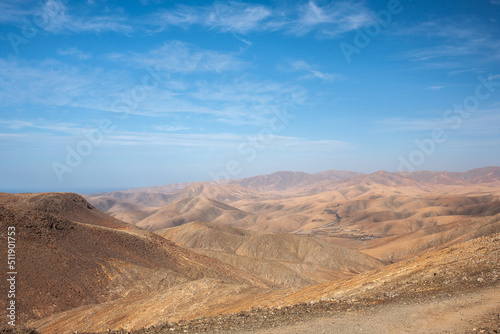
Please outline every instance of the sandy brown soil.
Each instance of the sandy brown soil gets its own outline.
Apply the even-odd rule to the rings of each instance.
[[[123,333],[218,333],[267,333],[346,333],[367,331],[371,333],[417,333],[421,332],[486,333],[498,330],[500,270],[500,189],[495,182],[485,185],[444,184],[419,186],[417,181],[386,173],[374,173],[356,184],[313,194],[268,194],[264,197],[250,198],[248,192],[233,187],[222,193],[217,187],[192,186],[187,196],[205,196],[199,200],[182,199],[169,204],[182,214],[190,215],[194,211],[224,221],[219,223],[231,225],[240,217],[257,230],[227,235],[230,240],[219,240],[219,233],[202,233],[197,242],[190,236],[182,242],[194,248],[208,244],[207,252],[231,251],[235,261],[245,257],[252,266],[241,268],[182,248],[157,235],[120,222],[107,216],[75,194],[29,194],[0,196],[0,226],[14,225],[18,231],[19,266],[24,272],[19,277],[20,323],[34,327],[43,333],[64,333],[113,330]],[[284,227],[291,233],[330,237],[334,241],[395,263],[346,278],[300,287],[280,287],[259,274],[270,270],[251,271],[255,266],[253,258],[291,266],[297,260],[313,264],[324,263],[321,268],[351,268],[342,266],[346,253],[337,258],[314,243],[294,242],[306,237],[286,234],[265,234],[263,238],[257,231],[280,232]],[[105,203],[138,211],[139,207],[122,203]],[[239,244],[235,238],[245,234],[253,242]],[[209,199],[219,193],[222,198]]]
[[[474,238],[500,232],[500,167],[490,167],[463,173],[434,173],[430,172],[400,173],[377,172],[370,175],[331,171],[311,175],[304,173],[282,172],[239,180],[234,180],[235,184],[222,184],[202,183],[192,184],[177,192],[164,194],[156,193],[160,188],[128,190],[125,197],[124,192],[114,192],[96,197],[86,196],[89,201],[112,216],[152,231],[198,221],[238,227],[261,233],[284,233],[310,235],[338,245],[364,252],[383,261],[394,262],[407,259],[424,252],[436,250]],[[158,201],[159,196],[164,200]]]
[[[498,318],[500,303],[500,234],[491,236],[477,239],[436,252],[424,255],[407,262],[398,263],[375,271],[339,281],[311,286],[293,291],[285,290],[261,294],[257,292],[233,304],[212,305],[210,317],[191,317],[189,321],[176,320],[169,323],[158,324],[153,327],[133,330],[132,333],[236,333],[268,331],[278,328],[283,331],[278,333],[351,333],[354,325],[364,330],[372,329],[369,333],[461,333],[475,330],[479,333],[494,333],[498,328]]]
[[[378,304],[368,303],[329,303],[303,304],[281,309],[259,309],[211,318],[202,318],[187,322],[181,322],[130,332],[135,334],[170,333],[249,333],[272,334],[333,333],[343,334],[360,333],[380,334],[419,333],[447,333],[451,334],[488,333],[500,333],[500,284],[461,293],[433,293],[412,298],[400,298]],[[127,331],[116,331],[115,333],[130,333]]]
[[[29,321],[44,318],[51,315],[85,305],[93,305],[118,299],[133,293],[139,294],[205,278],[211,278],[230,283],[240,282],[240,274],[250,279],[241,281],[250,285],[261,280],[226,264],[179,247],[158,235],[131,227],[122,229],[114,229],[106,226],[114,224],[114,219],[106,220],[107,215],[93,208],[82,198],[75,194],[46,193],[48,194],[0,194],[0,245],[7,245],[7,227],[15,227],[16,257],[16,268],[18,272],[16,279],[16,316],[19,324],[25,324]],[[8,285],[3,283],[7,278],[6,271],[0,274],[2,281],[0,288],[0,308],[6,311]],[[72,221],[51,213],[59,210],[67,216],[71,216],[71,212],[76,212],[78,217],[88,217],[96,224],[88,224]],[[7,264],[7,252],[1,251],[0,257],[1,262]],[[39,203],[50,203],[45,209],[38,207]],[[0,324],[6,323],[7,317],[1,316]],[[119,223],[118,227],[126,226]]]
[[[328,316],[308,317],[294,325],[283,326],[277,329],[270,329],[254,330],[253,333],[270,334],[332,333],[368,333],[372,334],[427,333],[497,333],[500,328],[500,291],[498,287],[452,296],[448,295],[438,295],[417,300],[401,301],[394,303],[341,312]]]
[[[159,231],[158,234],[180,246],[219,260],[249,272],[270,282],[281,288],[299,287],[331,281],[374,269],[383,267],[383,262],[357,251],[335,245],[313,237],[287,234],[263,234],[228,226],[210,223],[195,222]]]

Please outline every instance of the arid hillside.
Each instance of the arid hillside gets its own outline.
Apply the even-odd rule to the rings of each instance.
[[[376,259],[356,251],[334,245],[316,238],[289,234],[263,234],[218,224],[194,222],[156,232],[178,245],[238,267],[275,284],[282,287],[298,287],[322,282],[326,282],[382,267],[382,263]]]
[[[242,179],[229,181],[232,184],[236,184],[246,188],[261,192],[280,192],[285,191],[302,192],[306,189],[309,191],[313,190],[317,185],[332,182],[341,182],[364,174],[360,173],[345,171],[338,171],[330,170],[314,174],[310,174],[302,172],[292,172],[286,171],[276,172],[272,174],[256,176]]]
[[[152,207],[148,207],[141,204],[137,204],[130,202],[120,200],[107,196],[98,196],[92,198],[92,204],[98,209],[120,220],[125,221],[129,223],[134,224],[146,218],[150,215],[156,212],[156,208]]]
[[[246,226],[254,224],[258,220],[263,218],[256,215],[254,215],[213,199],[199,195],[194,197],[187,197],[166,205],[157,210],[146,218],[136,223],[137,226],[153,231],[156,231],[164,228],[176,226],[195,221],[210,222],[242,226]]]
[[[456,296],[492,288],[495,292],[500,282],[500,235],[496,234],[476,239],[392,265],[349,278],[293,290],[281,290],[243,289],[231,291],[232,296],[222,292],[216,282],[208,282],[203,286],[192,287],[197,290],[180,298],[170,291],[117,301],[78,309],[59,314],[31,324],[45,332],[59,332],[69,330],[98,330],[104,326],[100,319],[106,319],[106,325],[111,329],[123,328],[122,334],[137,328],[138,333],[150,333],[221,332],[225,333],[254,332],[262,328],[274,328],[293,323],[314,313],[330,317],[340,312],[381,308],[388,304],[420,305],[429,299]],[[459,308],[463,319],[479,315],[468,310],[475,305],[465,304]],[[500,300],[493,299],[490,307],[478,312],[482,316],[493,310],[500,310]],[[454,318],[445,323],[445,328],[454,326],[460,319]],[[356,328],[358,321],[352,318],[349,329]],[[144,323],[149,323],[148,329],[139,328]],[[390,314],[385,314],[386,322],[391,320]],[[145,308],[147,312],[139,312]]]
[[[330,171],[314,174],[295,172],[282,172],[233,181],[229,184],[200,183],[187,185],[184,189],[163,195],[167,203],[158,208],[156,201],[130,202],[130,209],[122,202],[111,207],[102,204],[102,197],[87,196],[90,202],[115,217],[153,231],[197,221],[238,227],[261,233],[286,233],[315,236],[329,242],[359,250],[385,261],[396,261],[410,257],[428,249],[432,250],[500,230],[498,219],[493,218],[500,210],[500,167],[487,167],[463,173],[439,172],[391,173],[382,171],[370,174]],[[127,191],[136,198],[144,199],[151,195],[148,188]],[[114,192],[108,196],[117,196]]]
[[[364,174],[332,171],[315,174],[281,172],[251,179],[234,180],[233,184],[196,183],[127,190],[87,197],[90,203],[79,195],[68,193],[18,194],[0,193],[0,219],[3,232],[10,226],[16,226],[16,256],[18,275],[17,315],[19,323],[34,327],[44,333],[120,330],[137,330],[146,333],[216,331],[220,329],[232,333],[242,330],[253,332],[269,323],[281,326],[312,312],[326,314],[369,307],[380,314],[379,304],[394,303],[408,306],[408,315],[415,311],[415,305],[434,296],[463,300],[463,293],[477,297],[499,285],[500,206],[499,167],[490,167],[463,173],[433,172]],[[500,306],[492,296],[489,310]],[[0,293],[7,294],[6,286],[2,284]]]
[[[63,311],[84,305],[98,304],[124,297],[176,286],[202,279],[213,279],[222,284],[268,287],[267,282],[229,265],[182,248],[155,234],[121,223],[97,210],[76,194],[49,193],[43,194],[4,194],[0,198],[0,219],[2,231],[7,231],[8,225],[16,228],[16,268],[19,273],[17,284],[17,315],[20,323],[42,318]],[[2,283],[0,294],[7,295],[7,286]],[[6,245],[7,233],[1,232],[2,244]],[[2,251],[2,261],[7,264],[6,253]],[[5,297],[2,301],[3,308],[6,301]]]
[[[27,211],[32,211],[38,213],[43,213],[52,214],[72,221],[117,229],[125,229],[132,228],[134,225],[127,224],[106,214],[99,210],[97,210],[83,198],[77,194],[67,193],[47,193],[33,194],[29,193],[16,195],[5,193],[0,193],[0,205],[8,209]]]

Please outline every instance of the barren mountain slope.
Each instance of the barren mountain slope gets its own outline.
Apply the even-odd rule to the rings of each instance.
[[[256,231],[297,233],[306,235],[311,234],[344,246],[357,249],[385,260],[398,260],[440,244],[447,245],[454,240],[461,241],[500,230],[500,225],[496,216],[500,211],[500,192],[494,188],[487,190],[470,186],[461,187],[460,191],[463,195],[445,194],[450,191],[446,185],[441,194],[437,192],[432,194],[427,191],[412,188],[394,187],[378,184],[358,185],[309,196],[301,196],[257,202],[251,201],[238,201],[231,204],[247,212],[258,213],[271,218],[249,228]],[[494,217],[490,221],[487,217]]]
[[[466,172],[434,172],[428,171],[402,172],[392,173],[384,171],[379,171],[374,173],[358,175],[354,177],[346,179],[342,179],[332,184],[335,188],[344,187],[355,185],[364,185],[381,184],[394,187],[412,187],[417,189],[430,190],[432,191],[435,187],[456,185],[459,186],[469,186],[482,184],[486,186],[498,188],[500,184],[500,167],[486,167],[474,169]]]
[[[125,192],[144,192],[160,193],[169,194],[177,192],[181,190],[194,183],[195,182],[190,182],[186,183],[175,183],[164,185],[154,186],[135,188],[125,190]]]
[[[172,202],[189,197],[202,196],[214,199],[219,201],[228,203],[243,198],[250,198],[258,195],[251,190],[235,184],[216,184],[208,182],[174,184],[171,188],[169,185],[143,188],[136,188],[127,190],[104,193],[85,195],[86,198],[90,199],[104,196],[138,205],[143,205],[147,207],[160,207]]]
[[[354,185],[364,185],[381,184],[394,187],[407,186],[423,189],[433,189],[434,186],[451,185],[457,185],[466,186],[484,184],[490,187],[500,187],[500,167],[486,167],[474,169],[466,172],[433,172],[429,171],[403,172],[392,173],[383,171],[367,174],[352,172],[331,170],[313,174],[309,174],[301,172],[278,172],[267,175],[263,175],[237,180],[231,180],[231,184],[237,184],[247,188],[262,192],[284,193],[291,194],[311,194],[348,187]]]
[[[97,197],[109,197],[121,201],[130,203],[134,205],[138,205],[148,207],[160,207],[170,202],[172,197],[170,193],[165,193],[147,190],[141,190],[129,189],[131,190],[117,191],[86,195],[82,195],[89,201]]]
[[[129,202],[123,201],[118,200],[111,197],[103,196],[96,197],[92,197],[91,200],[86,200],[98,209],[104,212],[109,212],[132,211],[138,211],[143,210],[149,208],[142,205],[134,204]]]
[[[420,197],[435,194],[467,197],[485,195],[499,196],[498,186],[500,167],[489,167],[462,173],[436,172],[390,173],[382,171],[370,174],[365,174],[337,171],[330,171],[314,174],[294,172],[278,172],[273,174],[238,180],[233,180],[231,184],[196,183],[189,185],[177,192],[167,194],[151,193],[149,188],[138,189],[108,194],[114,198],[120,198],[123,194],[132,198],[127,199],[133,206],[142,203],[150,208],[145,209],[135,206],[128,208],[123,204],[114,209],[105,205],[98,206],[114,216],[136,224],[160,210],[150,207],[160,207],[173,202],[199,196],[224,203],[254,216],[250,221],[246,219],[242,220],[229,214],[226,222],[222,216],[217,222],[239,226],[262,232],[296,232],[307,233],[323,225],[336,222],[323,214],[326,210],[333,212],[337,206],[350,207],[370,220],[372,214],[375,221],[387,220],[391,221],[405,219],[406,214],[412,216],[410,224],[415,225],[418,215],[411,215],[424,207],[426,200],[421,202]],[[202,217],[196,218],[199,212],[176,214],[175,210],[167,209],[167,221],[164,227],[197,220],[214,221]],[[435,200],[433,203],[427,202],[440,217],[445,212],[451,212],[452,200],[445,204],[447,209],[436,209],[442,204]],[[384,203],[377,203],[378,208],[364,208],[362,203],[379,198],[390,198]],[[162,217],[161,213],[141,224],[152,226],[161,225]],[[416,208],[400,208],[396,206],[402,201],[418,203]],[[240,186],[245,185],[263,191],[257,192],[246,189]],[[386,225],[377,229],[390,229],[396,233],[394,225],[390,226]],[[100,197],[95,198],[86,197],[97,204]],[[362,216],[358,215],[354,220],[365,220]],[[436,215],[432,212],[424,212],[424,215]]]
[[[134,225],[127,224],[104,213],[98,210],[79,195],[71,193],[30,193],[18,194],[0,193],[0,204],[7,208],[17,210],[30,210],[41,213],[53,214],[71,221],[79,222],[118,229],[125,229],[130,228]]]
[[[255,190],[260,192],[265,191],[282,191],[290,188],[294,188],[311,184],[321,180],[310,174],[302,172],[295,172],[281,171],[271,174],[252,177],[239,180],[231,181],[232,183],[240,185],[246,188]]]
[[[382,263],[375,259],[359,252],[334,245],[312,237],[283,234],[261,234],[226,226],[214,224],[195,222],[163,230],[157,232],[178,245],[220,260],[247,271],[283,287],[296,287],[329,281],[350,275],[381,267]]]
[[[395,261],[418,253],[428,248],[433,249],[468,239],[474,235],[468,229],[486,232],[497,224],[488,220],[475,218],[493,216],[500,212],[500,189],[495,186],[500,167],[489,167],[464,173],[434,172],[397,173],[378,172],[371,174],[356,174],[330,179],[322,176],[320,181],[312,181],[316,191],[300,194],[291,189],[298,189],[316,176],[303,173],[282,172],[246,180],[274,187],[281,182],[293,185],[282,192],[262,193],[247,191],[237,185],[194,184],[170,196],[181,199],[153,211],[135,211],[115,213],[115,217],[124,217],[140,226],[154,230],[199,221],[228,225],[266,233],[288,233],[312,235],[349,248],[354,248],[388,261]],[[215,200],[218,195],[225,203]],[[183,198],[194,194],[204,194]],[[471,182],[484,182],[477,185]],[[340,172],[330,171],[325,173],[336,173]]]
[[[186,217],[177,217],[164,222],[162,216],[168,216],[169,219],[175,215],[177,204],[164,208],[172,203],[191,198],[206,198],[218,202],[229,203],[238,200],[270,196],[260,196],[252,191],[237,185],[218,185],[206,182],[204,183],[198,183],[188,184],[182,189],[172,193],[164,193],[152,192],[152,190],[157,191],[165,187],[153,187],[133,189],[125,191],[107,193],[100,195],[83,195],[87,200],[104,212],[118,219],[141,226],[147,226],[151,229],[156,229],[156,225],[161,225],[160,228],[177,225],[181,222],[187,222],[195,220],[200,220],[205,221],[202,213],[192,213],[195,217],[199,216],[199,218],[186,221]],[[154,215],[159,211],[161,212],[157,215],[148,219],[147,218]],[[226,209],[234,210],[236,209],[227,207]],[[141,220],[146,221],[138,224]],[[185,210],[182,214],[186,214]]]
[[[341,182],[364,174],[355,172],[343,171],[330,170],[319,173],[311,174],[300,172],[282,171],[273,173],[268,175],[262,175],[236,180],[231,180],[231,184],[237,184],[246,188],[261,192],[280,192],[301,193],[310,192],[321,184],[335,182]]]
[[[2,231],[7,231],[7,226],[16,227],[16,267],[19,274],[17,278],[17,315],[20,323],[24,323],[29,319],[37,319],[83,305],[100,303],[135,294],[162,289],[205,278],[217,279],[223,284],[253,285],[267,287],[266,282],[229,265],[184,249],[155,234],[139,230],[134,227],[120,230],[95,225],[97,220],[89,214],[92,224],[85,224],[81,207],[91,206],[83,198],[74,194],[2,194],[2,204],[0,204],[0,221]],[[76,217],[83,222],[71,221],[56,214],[60,209],[65,217],[72,218],[73,209]],[[7,295],[7,286],[2,283],[0,294]],[[6,245],[7,233],[1,232],[2,244]],[[2,262],[7,263],[6,252],[2,252]],[[106,214],[96,216],[103,222],[106,218]],[[39,210],[38,203],[45,203],[44,210]],[[6,301],[5,297],[2,301],[3,308]],[[121,228],[125,224],[116,224]],[[108,221],[116,221],[110,217]]]
[[[37,327],[48,332],[67,330],[97,329],[100,325],[95,323],[95,319],[107,319],[107,324],[113,324],[110,328],[123,328],[128,331],[145,323],[153,327],[140,333],[173,333],[210,331],[215,329],[229,333],[233,333],[240,329],[252,330],[267,325],[285,323],[286,319],[318,311],[334,314],[341,311],[374,307],[381,303],[396,302],[417,304],[423,299],[436,297],[442,294],[456,296],[490,286],[497,288],[500,280],[500,235],[496,234],[462,243],[439,251],[430,253],[376,270],[338,281],[309,286],[301,289],[273,291],[236,289],[229,295],[222,293],[215,282],[209,282],[191,295],[175,300],[175,304],[166,301],[175,295],[166,292],[160,295],[145,295],[137,299],[126,299],[111,303],[82,308],[33,323]],[[183,319],[187,320],[208,316],[214,316],[183,323],[172,323]],[[161,325],[166,319],[171,323]],[[139,312],[145,308],[149,312]]]
[[[259,195],[251,190],[235,184],[224,184],[220,185],[208,182],[204,182],[200,183],[194,183],[179,191],[172,195],[173,200],[176,200],[193,197],[200,196],[216,200],[220,202],[229,203],[242,199],[248,199],[257,197]]]
[[[400,175],[422,182],[432,183],[446,185],[465,185],[488,184],[497,187],[500,183],[500,167],[491,166],[487,167],[474,169],[463,173],[453,172],[433,172],[427,171],[405,172],[399,172]]]
[[[96,196],[98,197],[85,196],[88,202],[90,203],[98,209],[115,218],[124,221],[128,223],[134,224],[146,218],[150,215],[154,213],[158,209],[151,207],[146,207],[146,206],[129,202],[118,200],[114,198],[105,196]]]
[[[159,209],[153,214],[138,222],[137,225],[146,229],[154,231],[195,221],[210,222],[214,222],[233,225],[244,226],[252,225],[258,221],[266,218],[260,217],[238,209],[229,205],[201,195],[185,198],[166,205]]]

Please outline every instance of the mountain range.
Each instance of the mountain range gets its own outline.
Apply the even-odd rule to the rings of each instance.
[[[438,172],[391,173],[382,171],[370,174],[340,171],[329,171],[313,174],[298,172],[281,172],[226,182],[190,183],[140,188],[81,196],[73,193],[0,194],[0,219],[2,231],[13,225],[16,229],[16,265],[18,269],[16,298],[18,323],[34,328],[43,333],[121,331],[137,330],[142,333],[216,332],[221,328],[231,333],[274,324],[282,326],[291,315],[304,315],[314,312],[343,312],[353,307],[365,308],[399,302],[415,307],[424,303],[425,296],[435,297],[442,293],[451,298],[466,293],[476,297],[500,285],[500,167],[487,167],[463,173]],[[470,323],[478,322],[479,316],[500,308],[493,297],[492,302],[475,311],[463,312]],[[1,285],[0,294],[7,295],[7,285]],[[3,298],[0,306],[6,310],[8,300]],[[1,233],[0,238],[6,241],[6,233]],[[5,252],[0,261],[7,261]]]
[[[498,228],[496,222],[489,223],[487,218],[500,212],[500,167],[486,167],[462,173],[424,171],[409,173],[391,173],[383,171],[369,174],[332,170],[314,174],[299,172],[280,172],[232,181],[226,184],[210,183],[190,183],[183,188],[178,184],[174,187],[163,186],[89,195],[84,195],[88,201],[103,211],[121,220],[152,231],[156,231],[196,221],[237,227],[257,232],[276,233],[287,233],[312,236],[373,255],[384,261],[400,260],[424,250],[487,233]]]

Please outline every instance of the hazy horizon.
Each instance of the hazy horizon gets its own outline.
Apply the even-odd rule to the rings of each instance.
[[[126,190],[139,188],[143,188],[166,185],[177,183],[192,183],[213,182],[218,180],[209,179],[204,180],[182,180],[177,182],[158,184],[145,184],[117,187],[95,187],[63,188],[50,188],[44,187],[36,188],[30,187],[24,188],[0,188],[0,192],[13,193],[31,193],[54,192],[69,192],[88,195],[100,193],[105,193],[109,192]],[[255,175],[243,176],[240,178],[231,178],[231,180],[235,180],[252,177],[282,172],[305,172],[303,171],[276,171],[272,173]],[[471,170],[452,170],[450,171],[430,171],[432,172],[466,172]],[[500,168],[500,166],[484,166],[475,168],[476,169],[492,167],[496,167]],[[379,171],[367,172],[369,173],[360,172],[368,175],[374,173],[385,170],[377,170]],[[315,172],[310,173],[306,172],[304,173],[313,174],[323,172],[327,170]],[[430,170],[417,170],[420,171],[428,171]],[[358,172],[356,171],[348,171],[351,172]]]
[[[500,166],[500,2],[490,0],[425,2],[404,0],[376,1],[300,1],[292,4],[280,1],[196,1],[168,2],[152,0],[129,2],[91,0],[84,2],[49,0],[4,1],[0,5],[0,83],[1,191],[70,191],[86,193],[183,182],[202,182],[224,177],[236,179],[287,170],[313,173],[331,169],[363,172],[411,170],[464,171],[487,166]]]

